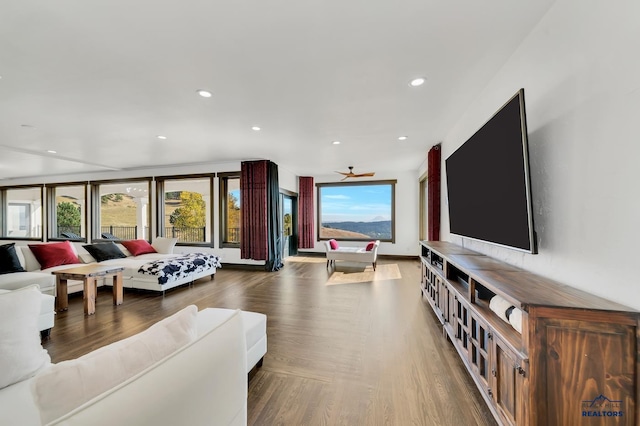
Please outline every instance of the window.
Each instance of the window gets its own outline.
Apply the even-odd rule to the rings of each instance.
[[[239,172],[234,174],[219,174],[220,178],[220,203],[221,201],[220,211],[221,247],[239,247],[240,242],[241,222],[240,178]]]
[[[389,181],[372,181],[353,183],[331,183],[317,184],[318,192],[318,240],[334,239],[355,241],[377,239],[391,242],[395,242],[395,180]]]
[[[86,240],[86,187],[83,183],[78,185],[62,185],[47,188],[48,210],[49,221],[48,232],[49,239],[65,239],[79,241]]]
[[[43,197],[43,192],[41,187],[27,187],[23,188],[7,189],[0,190],[0,197],[2,200],[2,215],[2,237],[13,239],[42,239]]]
[[[111,239],[118,240],[141,239],[149,239],[149,180],[129,181],[110,183],[100,183],[93,187],[93,194],[94,212],[98,213],[93,222],[95,239]]]
[[[212,180],[210,176],[197,178],[165,179],[158,180],[157,189],[159,204],[158,214],[160,218],[158,222],[159,232],[166,237],[177,238],[179,243],[211,243],[211,206]]]

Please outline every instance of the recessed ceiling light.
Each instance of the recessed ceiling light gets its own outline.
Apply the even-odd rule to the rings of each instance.
[[[212,93],[206,90],[201,89],[197,91],[198,94],[203,97],[208,98],[212,96]]]
[[[166,140],[167,138],[167,137],[162,135],[158,135],[157,138],[162,140]]]
[[[403,141],[408,139],[408,137],[406,136],[401,136],[397,138],[399,139],[397,140]]]
[[[58,152],[54,150],[47,150],[48,153],[55,154]]]
[[[417,87],[422,85],[426,82],[426,78],[424,77],[417,77],[419,78],[415,78],[410,81],[409,84],[412,87]]]
[[[338,145],[342,142],[338,141],[333,141],[332,144],[334,145]]]
[[[261,129],[261,128],[257,126],[254,126],[253,125],[252,130],[256,131],[260,131]]]

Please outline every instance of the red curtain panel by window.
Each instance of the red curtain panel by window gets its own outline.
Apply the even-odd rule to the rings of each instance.
[[[298,236],[299,234],[298,248],[314,248],[314,177],[300,177],[299,179],[298,210]]]
[[[441,148],[439,144],[430,149],[428,153],[428,180],[427,184],[428,196],[428,238],[431,242],[440,240],[441,187]]]

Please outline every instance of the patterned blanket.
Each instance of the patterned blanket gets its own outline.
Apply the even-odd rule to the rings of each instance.
[[[215,268],[221,268],[220,257],[212,254],[196,253],[185,254],[175,258],[158,260],[143,264],[138,270],[139,273],[158,276],[158,283],[162,284],[184,278],[194,273],[198,273],[209,269],[213,269],[212,274],[215,272]]]

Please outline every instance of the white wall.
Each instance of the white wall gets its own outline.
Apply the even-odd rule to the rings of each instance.
[[[637,133],[640,115],[640,2],[634,0],[610,1],[558,0],[443,140],[443,161],[470,136],[520,87],[524,87],[528,124],[534,216],[539,240],[539,255],[530,255],[468,240],[449,234],[446,198],[446,181],[443,176],[443,195],[442,240],[449,240],[594,294],[640,309],[640,283],[638,279],[640,219],[640,138]]]
[[[359,183],[368,180],[397,180],[395,192],[396,201],[395,212],[396,218],[395,227],[395,243],[381,242],[378,253],[384,255],[401,255],[416,256],[420,253],[418,249],[419,221],[419,186],[415,170],[401,172],[385,173],[376,173],[375,178],[358,179]],[[326,183],[339,181],[343,177],[338,174],[314,176],[314,183]],[[325,252],[324,243],[316,241],[313,249],[304,249],[299,252]],[[314,231],[316,235],[318,230],[317,205],[317,190],[314,190],[314,205],[316,209],[315,226]],[[363,242],[343,242],[343,246],[362,246]]]

